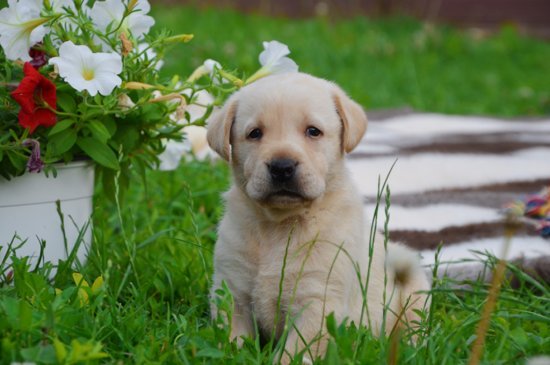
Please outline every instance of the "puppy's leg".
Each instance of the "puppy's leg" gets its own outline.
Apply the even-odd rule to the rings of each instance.
[[[322,303],[316,300],[315,302],[310,302],[302,311],[294,321],[292,328],[289,331],[284,350],[285,352],[281,360],[282,365],[290,362],[292,357],[309,346],[309,350],[304,353],[304,358],[312,360],[320,354],[324,354],[327,343],[326,334],[322,332],[321,321],[323,317]]]
[[[250,337],[254,336],[254,326],[251,312],[247,305],[243,303],[242,298],[236,297],[233,293],[233,300],[232,307],[230,310],[232,314],[231,317],[230,330],[231,328],[230,336],[231,340],[237,340],[238,345],[241,346],[243,341],[241,337]],[[212,318],[215,319],[220,315],[219,309],[216,305],[214,300],[212,300],[212,304],[210,309]],[[221,313],[222,317],[226,325],[230,323],[228,323],[227,313]],[[212,293],[211,297],[214,298],[216,290],[222,286],[214,286],[212,289]]]
[[[285,345],[285,352],[280,363],[285,364],[289,363],[292,357],[296,354],[307,348],[304,354],[304,364],[312,363],[315,358],[325,354],[328,341],[328,335],[325,329],[326,327],[324,322],[327,315],[334,312],[337,318],[341,318],[342,308],[342,287],[338,290],[327,290],[326,295],[324,293],[324,285],[321,287],[318,282],[309,283],[301,281],[300,286],[311,288],[317,286],[321,289],[315,293],[309,292],[297,299],[292,306],[290,322],[292,326],[289,330],[287,339]]]
[[[236,290],[233,290],[231,285],[228,283],[228,287],[231,292],[232,296],[231,308],[228,309],[231,312],[230,335],[231,340],[237,340],[239,346],[242,345],[242,337],[252,337],[254,334],[254,328],[252,315],[249,307],[250,299],[248,295],[244,295]],[[226,325],[228,322],[227,313],[221,313],[215,303],[216,301],[212,299],[211,314],[213,319],[217,318],[221,314]],[[214,285],[211,292],[211,296],[213,299],[218,288],[222,288],[220,275],[216,275],[214,279]]]
[[[230,336],[232,340],[237,340],[239,346],[241,346],[243,341],[242,337],[253,337],[254,333],[254,329],[252,316],[249,309],[246,307],[244,307],[235,302],[233,314],[231,324],[231,331]]]

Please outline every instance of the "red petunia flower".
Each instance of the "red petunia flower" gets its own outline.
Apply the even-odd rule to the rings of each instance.
[[[25,76],[17,88],[11,94],[12,98],[20,104],[21,108],[19,114],[19,124],[25,128],[29,128],[31,134],[40,125],[47,127],[53,126],[56,122],[56,114],[52,111],[44,106],[46,104],[52,109],[56,110],[56,89],[54,84],[40,73],[28,62],[26,62],[23,69]]]

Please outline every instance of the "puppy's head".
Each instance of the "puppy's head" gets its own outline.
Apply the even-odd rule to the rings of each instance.
[[[243,88],[228,99],[224,107],[209,119],[208,140],[211,147],[223,158],[231,162],[236,182],[249,198],[265,206],[276,208],[292,208],[320,198],[342,172],[343,153],[349,152],[359,143],[366,129],[367,119],[361,107],[350,99],[340,88],[330,82],[301,73],[289,73],[283,75],[269,76]]]

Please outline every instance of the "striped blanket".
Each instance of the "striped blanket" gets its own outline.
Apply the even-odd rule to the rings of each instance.
[[[514,261],[528,271],[550,282],[550,239],[542,238],[529,220],[522,220],[512,239],[507,252],[503,254],[504,238],[504,206],[550,185],[550,120],[500,120],[488,118],[393,112],[389,115],[382,113],[369,113],[369,126],[365,139],[348,158],[348,166],[363,195],[366,213],[372,217],[376,201],[378,181],[383,182],[394,164],[388,179],[390,194],[389,225],[390,238],[419,250],[426,265],[434,265],[436,248],[442,245],[438,261],[444,262],[487,259],[483,252],[499,257],[505,254],[507,259]],[[470,278],[473,272],[469,266],[445,264],[445,270],[454,270],[454,276]],[[384,193],[378,215],[378,227],[384,227]]]

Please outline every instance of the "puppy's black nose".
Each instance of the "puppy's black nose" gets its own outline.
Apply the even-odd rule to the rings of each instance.
[[[281,183],[286,182],[290,180],[294,177],[296,170],[297,162],[291,159],[274,159],[267,165],[272,179],[275,182]]]

